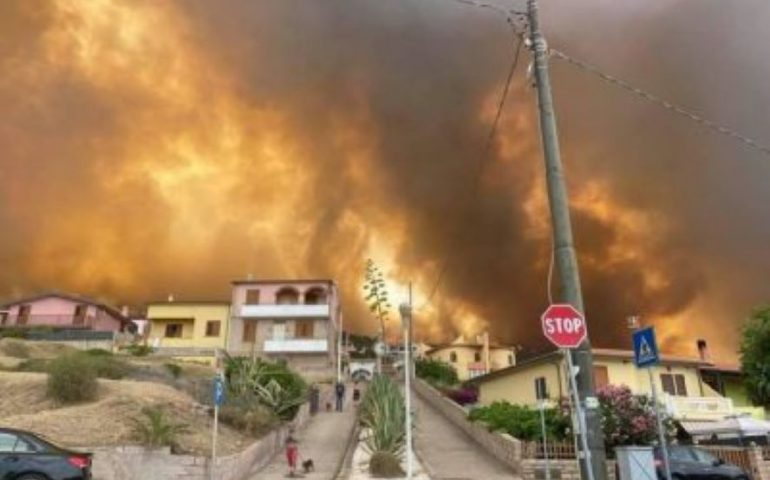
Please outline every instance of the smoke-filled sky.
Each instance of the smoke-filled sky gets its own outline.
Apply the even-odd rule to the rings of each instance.
[[[177,298],[228,298],[230,280],[247,277],[313,276],[339,280],[348,322],[364,333],[376,327],[360,301],[364,261],[371,256],[386,273],[394,302],[402,298],[406,281],[414,281],[417,305],[423,304],[446,257],[446,274],[431,302],[418,312],[421,338],[437,340],[489,328],[498,340],[534,347],[542,344],[538,315],[545,306],[550,237],[534,99],[525,71],[530,59],[525,50],[478,191],[472,182],[514,49],[507,23],[493,12],[446,0],[177,0],[8,0],[0,2],[0,294],[8,297],[53,288],[101,297],[116,303],[139,303],[174,293]],[[770,158],[650,104],[555,59],[552,76],[592,342],[597,346],[628,347],[625,317],[636,313],[658,326],[668,350],[691,354],[696,336],[707,338],[721,358],[734,350],[742,320],[753,305],[770,299]],[[551,45],[768,144],[770,5],[766,0],[622,0],[542,0],[542,20]],[[521,9],[524,2],[498,3]]]

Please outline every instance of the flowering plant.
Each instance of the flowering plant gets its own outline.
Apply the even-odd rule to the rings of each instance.
[[[644,395],[633,395],[629,387],[623,385],[619,386],[609,385],[599,389],[597,393],[600,405],[601,419],[607,449],[622,445],[647,445],[653,443],[657,438],[657,429],[655,408],[651,399]],[[663,422],[666,435],[671,432],[673,426],[670,418],[665,418]]]

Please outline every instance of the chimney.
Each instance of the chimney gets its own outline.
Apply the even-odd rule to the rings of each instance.
[[[127,305],[123,305],[120,310],[122,316],[123,315],[125,317],[129,317],[130,313],[129,306]]]
[[[697,339],[697,347],[699,354],[700,360],[707,362],[711,362],[711,357],[709,352],[707,343],[705,339]]]
[[[170,303],[174,302],[174,296],[173,294],[169,294],[167,298],[168,303]]]

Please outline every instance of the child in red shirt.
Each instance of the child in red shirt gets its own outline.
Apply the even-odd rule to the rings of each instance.
[[[298,447],[298,443],[294,435],[294,430],[290,428],[288,435],[285,442],[285,446],[287,462],[289,467],[289,475],[293,477],[296,473],[297,462],[299,454]]]

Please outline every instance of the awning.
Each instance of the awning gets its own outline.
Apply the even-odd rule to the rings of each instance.
[[[684,430],[693,436],[727,435],[731,436],[748,437],[765,436],[770,435],[770,422],[758,419],[748,416],[741,416],[737,417],[726,417],[725,419],[717,421],[681,421],[680,424]]]

